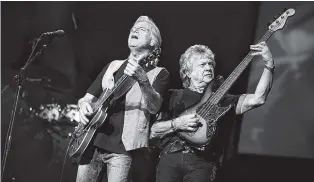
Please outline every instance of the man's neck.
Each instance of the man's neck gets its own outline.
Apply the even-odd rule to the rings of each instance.
[[[205,88],[195,87],[191,85],[189,88],[191,90],[199,93],[203,93],[203,92]]]
[[[137,61],[137,62],[142,59],[147,55],[148,55],[149,51],[150,50],[131,50],[131,52],[129,56],[129,58],[131,58]]]
[[[212,88],[211,90],[212,86],[212,82],[211,82],[207,85],[202,85],[202,86],[195,84],[192,82],[191,81],[189,89],[196,92],[203,93],[207,86],[212,93]]]

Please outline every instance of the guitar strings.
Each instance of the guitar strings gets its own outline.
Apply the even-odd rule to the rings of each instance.
[[[85,128],[89,128],[90,126],[94,124],[94,122],[89,122],[86,126],[82,126]],[[103,95],[106,95],[106,92],[108,92],[107,88]],[[99,109],[94,109],[97,107],[93,108],[93,109],[97,110]]]
[[[230,76],[229,76],[224,84],[218,89],[218,93],[214,95],[213,100],[212,98],[213,102],[211,103],[206,103],[205,106],[199,111],[203,114],[205,114],[204,111],[207,112],[205,111],[212,108],[210,108],[212,104],[212,103],[217,104],[218,100],[220,100],[220,97],[224,94],[224,90],[230,85],[226,84],[231,80],[231,78],[235,77],[239,72],[243,72],[238,69],[235,70],[237,71],[232,72]],[[238,67],[239,68],[245,66],[246,62],[247,62],[249,57],[252,57],[251,54],[249,54],[244,58],[244,62],[243,60]],[[270,35],[271,33],[273,33],[268,31],[261,39],[261,40]]]
[[[207,102],[203,105],[199,111],[200,115],[206,115],[206,111],[207,111],[213,108],[213,103],[216,104],[218,103],[225,91],[224,90],[228,87],[232,85],[228,84],[227,84],[231,79],[232,78],[237,77],[237,74],[241,73],[243,70],[242,71],[239,69],[237,68],[246,67],[248,63],[245,63],[251,60],[250,57],[254,57],[249,53],[253,52],[251,50],[244,59],[230,75],[222,85],[223,86],[219,87],[215,95],[213,96],[212,101],[213,102]],[[260,40],[259,42],[260,42],[264,39],[266,40],[270,37],[273,32],[268,30],[265,34]]]
[[[103,98],[99,99],[98,100],[95,104],[95,110],[98,110],[109,97],[114,91],[120,87],[122,83],[124,83],[127,78],[129,78],[129,76],[125,74],[117,81],[117,82],[112,90],[110,90],[110,93],[106,95],[105,93],[103,96]],[[155,58],[153,57],[157,58],[159,57],[159,53],[158,51],[160,50],[156,49],[158,50],[154,50],[153,53],[150,54],[142,60],[145,60],[142,62],[146,63],[148,59],[149,60]]]
[[[95,106],[94,110],[98,110],[109,97],[117,88],[119,88],[122,83],[124,83],[124,82],[128,77],[128,75],[124,74],[117,82],[113,89],[109,91],[109,94],[103,93],[105,94],[101,94],[101,98],[99,99],[98,100],[95,104]]]
[[[222,85],[222,86],[217,89],[218,93],[213,96],[213,102],[208,102],[203,105],[199,112],[200,112],[200,115],[204,115],[208,109],[212,109],[213,105],[212,103],[217,104],[218,102],[221,98],[221,96],[225,94],[223,90],[226,90],[227,87],[231,87],[231,85],[226,83],[233,77],[236,77],[236,74],[238,74],[242,72],[243,70],[241,71],[238,69],[237,68],[243,66],[248,66],[243,64],[246,64],[246,61],[250,61],[249,57],[254,57],[250,54],[252,51],[249,52],[249,53],[239,65],[238,65],[235,71],[230,74],[230,75]],[[273,30],[269,29],[264,35],[258,42],[259,44],[264,38],[266,42],[274,32]],[[281,19],[280,22],[281,23],[285,21],[285,19]],[[247,64],[249,64],[248,62]]]
[[[223,83],[223,87],[219,90],[227,90],[225,89],[231,86],[231,84],[227,83],[231,80],[236,77],[239,76],[240,72],[241,74],[243,70],[239,69],[240,67],[244,68],[246,67],[254,56],[251,55],[252,50],[250,52],[239,65],[235,70],[235,71],[231,73],[231,74],[227,79],[225,83]],[[260,42],[264,39],[267,40],[270,36],[273,33],[268,31],[260,40],[259,42]],[[218,102],[220,96],[221,97],[224,93],[222,91],[218,93],[219,95],[215,97],[215,102]]]
[[[124,83],[129,76],[125,74],[116,82],[116,83],[113,89],[109,90],[109,94],[107,94],[108,90],[108,89],[100,95],[100,98],[98,99],[94,105],[93,110],[94,111],[98,110],[109,97],[116,89],[120,87],[122,83]],[[159,53],[155,51],[153,51],[155,52],[149,55],[145,58],[144,59],[145,61],[143,62],[146,62],[146,60],[151,59],[155,57],[158,57]],[[83,131],[85,131],[85,128],[89,128],[95,122],[89,122],[88,124],[84,126],[80,126],[79,128],[83,127]],[[158,55],[153,55],[156,54]]]
[[[253,57],[251,54],[252,51],[251,50],[244,59],[230,75],[222,85],[218,89],[216,93],[218,93],[213,95],[212,102],[207,102],[203,105],[199,111],[199,113],[203,118],[207,120],[207,116],[211,113],[207,112],[208,111],[213,109],[215,105],[213,104],[217,104],[221,98],[221,96],[225,94],[227,88],[231,86],[230,84],[226,84],[231,80],[233,80],[230,78],[237,77],[237,75],[242,73],[241,69],[238,68],[244,67],[245,68],[249,63],[251,59],[248,58]],[[262,38],[261,38],[259,42],[265,38],[266,41],[270,36],[273,33],[269,31],[268,30]],[[212,126],[211,128],[213,130],[214,130]]]

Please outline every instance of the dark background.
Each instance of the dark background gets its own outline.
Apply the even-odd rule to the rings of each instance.
[[[299,3],[291,4],[284,2],[279,2],[271,4],[254,2],[136,2],[3,2],[1,6],[1,84],[2,88],[7,84],[11,85],[2,95],[1,121],[2,135],[2,147],[11,109],[15,84],[11,81],[20,66],[24,64],[30,51],[31,46],[30,41],[42,33],[62,29],[68,33],[62,37],[56,37],[41,56],[32,63],[28,76],[34,78],[40,78],[44,76],[51,78],[51,86],[56,89],[47,89],[44,84],[26,83],[25,88],[27,94],[24,108],[35,107],[42,103],[51,103],[53,99],[61,103],[76,103],[78,98],[82,97],[85,91],[102,68],[109,62],[115,59],[123,59],[128,56],[127,37],[130,29],[137,18],[141,15],[147,15],[151,17],[160,29],[163,41],[162,46],[161,65],[167,68],[171,74],[172,88],[177,88],[181,87],[179,75],[179,57],[188,47],[197,44],[204,44],[209,46],[216,55],[217,66],[216,73],[227,77],[249,51],[249,45],[254,43],[259,35],[256,30],[266,31],[268,27],[258,27],[260,16],[259,12],[266,12],[271,7],[279,7],[275,11],[263,16],[268,18],[280,12],[286,4],[297,8]],[[277,157],[267,157],[261,152],[258,156],[252,155],[259,152],[247,152],[251,155],[235,155],[238,150],[237,144],[240,136],[241,118],[237,118],[238,122],[234,124],[231,137],[230,152],[231,159],[226,166],[225,181],[235,180],[250,181],[273,181],[278,178],[282,180],[299,179],[306,177],[312,177],[308,171],[311,166],[313,170],[312,161]],[[19,180],[28,178],[36,181],[43,178],[47,178],[51,181],[57,181],[61,170],[61,163],[52,164],[47,168],[41,168],[51,155],[49,135],[40,142],[34,143],[34,136],[28,134],[46,130],[39,124],[33,121],[31,127],[19,126],[28,118],[21,115],[16,121],[13,138],[15,138],[8,163],[11,167],[7,172],[10,177],[14,176]],[[246,93],[250,67],[242,75],[231,89],[232,94]],[[65,174],[65,181],[73,180],[75,176],[75,166],[67,164]],[[25,154],[25,148],[28,148],[28,155],[18,158],[21,154]],[[30,171],[31,175],[24,174],[26,169]],[[34,163],[43,160],[42,164]],[[277,177],[269,179],[273,174]]]
[[[262,107],[244,115],[240,142],[239,146],[240,152],[277,156],[289,156],[314,159],[314,116],[312,103],[314,102],[312,95],[314,91],[313,83],[314,77],[313,71],[314,65],[314,3],[290,2],[288,7],[295,7],[296,13],[293,17],[289,18],[283,31],[278,31],[269,39],[268,44],[273,52],[273,56],[277,67],[274,77],[274,82],[272,90],[268,98],[268,102]],[[271,18],[271,14],[274,14],[284,7],[281,3],[266,3],[261,6],[258,26],[256,35],[256,39],[260,37],[264,30],[267,19]],[[248,87],[248,92],[253,92],[260,76],[263,65],[262,60],[255,60],[252,64]]]
[[[258,3],[244,2],[239,3],[233,2],[228,3],[214,2],[201,2],[197,3],[185,2],[178,3],[172,2],[165,3],[161,2],[95,2],[91,3],[83,2],[74,3],[56,2],[38,2],[34,3],[23,2],[2,3],[2,42],[3,46],[2,51],[2,71],[12,68],[12,63],[18,62],[22,64],[27,53],[22,57],[24,44],[44,32],[60,29],[65,30],[68,34],[61,38],[55,38],[43,55],[37,62],[41,65],[47,65],[61,71],[71,80],[72,84],[84,87],[77,92],[84,92],[86,88],[102,68],[109,62],[115,59],[123,59],[128,56],[127,38],[130,29],[137,18],[141,15],[147,15],[153,18],[160,29],[163,41],[161,62],[171,73],[176,87],[180,87],[178,72],[178,57],[190,46],[196,44],[206,44],[217,54],[218,70],[221,74],[228,75],[247,52],[248,46],[253,40],[256,20]],[[71,13],[74,13],[78,28],[75,31]],[[242,80],[237,83],[243,85]]]

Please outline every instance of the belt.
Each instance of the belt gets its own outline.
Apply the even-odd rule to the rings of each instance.
[[[179,152],[188,153],[192,153],[201,152],[194,149],[186,144],[186,142],[178,140],[175,141],[170,143],[163,149],[162,150],[160,154],[160,155],[172,153]]]
[[[184,141],[177,140],[175,141],[170,143],[165,146],[161,151],[159,157],[163,156],[161,155],[169,154],[177,152],[187,153],[191,153],[199,156],[203,156],[208,159],[211,160],[213,160],[216,156],[215,152],[207,150],[203,151],[196,148],[190,146]]]

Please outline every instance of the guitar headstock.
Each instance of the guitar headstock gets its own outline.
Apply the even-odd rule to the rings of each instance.
[[[154,66],[156,66],[151,63],[150,65],[150,62],[152,62],[159,58],[161,51],[161,50],[162,49],[158,48],[154,50],[150,53],[143,59],[139,62],[140,65],[144,67]]]
[[[289,17],[294,15],[295,14],[295,10],[291,8],[290,9],[286,9],[278,18],[276,17],[274,17],[274,21],[271,23],[270,24],[268,28],[274,32],[283,28],[286,22]]]
[[[150,57],[147,59],[154,59],[159,57],[161,52],[161,48],[156,48],[158,49],[153,50],[151,54],[147,57]]]

